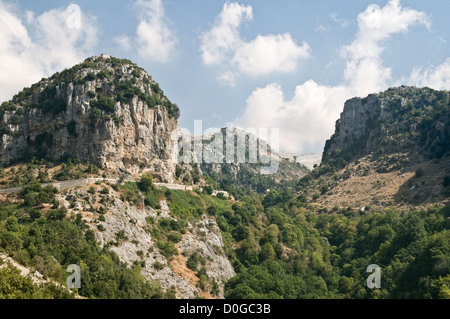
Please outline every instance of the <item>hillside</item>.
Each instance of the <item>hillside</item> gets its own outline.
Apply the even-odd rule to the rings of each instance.
[[[326,143],[321,164],[311,175],[300,182],[299,189],[309,188],[307,193],[319,204],[328,207],[351,207],[378,206],[385,207],[407,205],[411,207],[424,206],[435,203],[449,203],[448,181],[450,169],[450,100],[448,91],[437,91],[427,88],[399,87],[377,94],[372,94],[365,98],[355,98],[346,102],[340,118],[336,123],[336,131]]]

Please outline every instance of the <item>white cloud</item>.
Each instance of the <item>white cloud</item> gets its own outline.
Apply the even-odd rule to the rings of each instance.
[[[350,94],[350,90],[343,86],[330,87],[321,85],[311,79],[303,84],[296,87],[294,97],[290,100],[286,100],[282,89],[278,84],[272,83],[263,88],[259,88],[252,92],[246,102],[246,109],[244,113],[233,125],[243,128],[280,128],[280,150],[293,153],[305,151],[316,150],[324,140],[330,137],[333,131],[335,121],[339,116],[343,104]]]
[[[337,13],[332,13],[330,16],[333,21],[337,23],[342,27],[344,28],[350,25],[351,21],[348,20],[343,18],[340,18]]]
[[[219,16],[216,20],[214,25],[209,31],[202,34],[201,39],[202,43],[201,48],[203,62],[208,65],[221,63],[229,52],[236,50],[236,49],[241,41],[239,34],[239,28],[242,22],[253,19],[252,6],[244,6],[237,3],[232,3],[226,2]]]
[[[342,56],[346,61],[346,67],[341,84],[336,86],[324,86],[311,79],[296,87],[294,97],[290,100],[285,99],[282,87],[274,83],[254,90],[246,101],[246,108],[244,112],[233,124],[242,128],[280,128],[280,150],[289,152],[322,151],[325,140],[334,132],[335,122],[339,117],[345,101],[354,96],[361,96],[387,89],[392,82],[390,69],[384,66],[381,56],[383,51],[382,42],[394,34],[408,31],[412,25],[422,24],[429,27],[430,22],[425,13],[407,8],[402,8],[398,0],[391,0],[384,8],[371,4],[365,11],[358,15],[358,22],[359,30],[351,44],[343,47]],[[450,58],[443,64],[431,70],[416,69],[412,72],[410,81],[414,80],[418,83],[448,88],[450,80]]]
[[[311,49],[307,43],[303,42],[302,46],[298,46],[294,41],[289,33],[280,35],[273,35],[263,36],[259,35],[253,40],[249,42],[241,44],[237,50],[233,58],[233,63],[237,66],[238,70],[245,74],[255,76],[267,74],[275,72],[291,72],[297,69],[299,59],[305,59],[309,57]]]
[[[413,9],[401,7],[399,0],[391,0],[385,7],[381,8],[377,5],[369,5],[365,11],[358,15],[358,24],[359,30],[354,41],[349,45],[344,47],[342,51],[342,56],[347,59],[347,65],[344,76],[344,79],[349,82],[359,95],[363,95],[373,91],[383,90],[391,79],[391,72],[390,68],[383,67],[381,55],[384,49],[382,45],[382,41],[387,39],[394,34],[407,32],[412,25],[423,24],[429,27],[431,22],[426,14]]]
[[[295,42],[289,33],[274,35],[259,35],[254,39],[250,41],[245,41],[240,37],[239,30],[242,23],[253,19],[253,14],[252,7],[233,2],[226,2],[220,14],[211,29],[201,35],[201,53],[203,62],[207,65],[221,65],[229,70],[217,77],[221,84],[227,84],[234,85],[236,78],[239,74],[254,76],[264,75],[276,72],[291,72],[297,69],[299,60],[310,57],[310,48],[308,44],[304,42],[299,47]]]
[[[236,74],[230,71],[226,71],[218,76],[217,79],[219,83],[225,86],[229,86],[233,87],[235,86]]]
[[[28,86],[44,77],[71,66],[85,59],[97,41],[97,31],[95,18],[83,13],[78,6],[74,7],[77,11],[69,11],[65,8],[54,9],[46,12],[37,17],[31,12],[24,12],[25,22],[21,18],[22,14],[15,7],[4,3],[0,0],[0,57],[0,70],[0,101],[8,99],[24,87]],[[28,29],[33,30],[33,38],[29,33]],[[76,20],[77,24],[67,22]]]
[[[149,58],[162,62],[167,62],[171,56],[176,43],[176,39],[172,32],[168,27],[163,6],[161,0],[151,0],[147,1],[143,0],[138,0],[136,4],[141,13],[140,23],[137,28],[137,38],[138,50],[140,57]]]
[[[119,35],[121,36],[114,37],[113,40],[115,42],[119,45],[122,50],[126,51],[130,50],[131,46],[131,41],[129,37],[125,35]]]
[[[450,57],[445,62],[438,66],[434,68],[432,67],[427,69],[421,68],[414,68],[410,75],[409,82],[411,85],[420,86],[427,86],[439,90],[448,90],[450,87]]]
[[[315,32],[324,32],[328,30],[328,27],[327,27],[323,25],[318,25],[320,26],[316,27]]]

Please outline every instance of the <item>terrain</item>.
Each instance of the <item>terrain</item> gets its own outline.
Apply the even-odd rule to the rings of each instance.
[[[347,101],[333,135],[325,146],[320,165],[314,165],[312,170],[269,149],[265,155],[258,150],[256,162],[230,163],[186,162],[173,160],[173,149],[180,140],[178,122],[181,110],[167,98],[160,87],[147,72],[128,60],[103,55],[94,57],[23,90],[0,107],[0,298],[129,298],[133,299],[196,298],[450,298],[450,215],[449,92],[423,88],[401,87]],[[64,287],[68,274],[65,270],[69,264],[78,264],[82,271],[82,288],[69,291]],[[236,151],[240,145],[225,148],[226,134],[203,136],[202,155],[221,144],[226,152]],[[367,266],[375,263],[383,269],[382,289],[370,289],[366,286]],[[232,136],[242,139],[247,149],[265,142],[233,128]],[[270,159],[280,160],[276,174],[261,174]],[[180,157],[185,152],[175,148]]]

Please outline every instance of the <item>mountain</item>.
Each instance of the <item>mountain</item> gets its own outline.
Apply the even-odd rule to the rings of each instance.
[[[371,298],[450,298],[450,264],[448,260],[450,229],[450,190],[448,134],[449,92],[403,87],[347,101],[333,135],[326,144],[320,165],[311,171],[295,161],[281,156],[255,135],[233,128],[225,128],[212,135],[197,137],[178,135],[179,108],[170,101],[149,74],[130,61],[104,55],[94,57],[25,89],[0,107],[0,298],[99,298],[103,299],[220,298],[248,299]],[[382,288],[370,289],[367,285],[368,265],[381,267]],[[70,292],[67,286],[69,264],[79,266],[82,286]],[[208,162],[208,156],[223,158],[215,163]],[[187,161],[175,161],[174,150]]]
[[[202,136],[203,146],[203,154],[214,154],[218,145],[220,146],[222,158],[220,161],[211,163],[204,160],[201,162],[200,169],[203,175],[207,176],[217,183],[218,187],[226,190],[236,195],[238,189],[248,189],[259,193],[263,193],[272,188],[282,188],[304,176],[309,172],[308,168],[303,165],[288,158],[282,157],[279,153],[272,149],[266,141],[260,138],[255,134],[236,128],[223,128],[219,131],[209,136]],[[227,151],[232,153],[229,160],[227,156]],[[215,141],[218,140],[219,144]]]
[[[28,160],[34,157],[48,159],[54,161],[64,158],[72,158],[91,162],[98,166],[136,175],[140,170],[152,170],[165,181],[172,181],[176,165],[171,160],[171,151],[173,142],[170,137],[172,132],[178,127],[179,108],[166,97],[158,85],[147,72],[130,61],[104,55],[89,58],[80,64],[65,70],[24,89],[10,101],[2,104],[0,110],[0,164],[11,164],[20,160]]]
[[[449,106],[449,91],[438,91],[428,88],[403,87],[393,88],[379,94],[372,94],[364,98],[354,98],[347,101],[339,119],[336,123],[336,130],[332,137],[326,142],[323,154],[322,161],[325,165],[333,159],[340,165],[344,162],[348,162],[366,155],[372,154],[380,156],[403,152],[420,156],[421,160],[432,159],[439,159],[447,155],[450,149]]]
[[[354,98],[347,101],[337,122],[335,132],[325,144],[321,165],[313,173],[314,186],[308,191],[322,205],[332,207],[336,205],[340,207],[350,206],[363,207],[372,205],[379,206],[394,206],[406,204],[414,206],[448,202],[448,193],[444,182],[450,172],[450,91],[438,91],[427,88],[419,88],[402,86],[377,94],[371,94],[364,98]],[[310,182],[303,180],[301,184],[306,185]]]

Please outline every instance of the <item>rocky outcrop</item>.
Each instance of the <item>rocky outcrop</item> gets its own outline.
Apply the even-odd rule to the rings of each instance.
[[[166,182],[173,181],[175,166],[171,158],[172,142],[171,133],[178,128],[178,108],[165,97],[159,87],[144,70],[127,60],[120,60],[104,55],[88,59],[81,64],[36,84],[20,93],[10,102],[2,104],[0,115],[0,166],[25,158],[42,157],[52,160],[58,160],[62,157],[77,158],[85,162],[89,161],[99,166],[133,174],[149,170]]]
[[[343,112],[342,112],[339,120],[337,120],[335,132],[331,139],[326,142],[325,148],[322,159],[322,162],[326,162],[337,150],[339,154],[344,149],[348,149],[350,145],[357,151],[359,151],[366,146],[367,141],[374,126],[379,120],[382,110],[381,103],[377,95],[373,94],[365,98],[354,98],[345,102]],[[356,144],[359,144],[357,149]]]
[[[339,119],[336,123],[335,134],[326,142],[322,158],[322,163],[327,163],[331,160],[343,163],[356,159],[372,154],[378,156],[401,152],[413,153],[424,159],[440,158],[448,152],[450,146],[449,137],[450,137],[448,108],[450,95],[448,91],[438,91],[427,88],[421,88],[402,86],[377,94],[372,94],[364,98],[354,98],[347,101]]]
[[[165,256],[159,248],[151,230],[156,226],[161,219],[175,220],[165,200],[160,200],[161,209],[157,211],[150,207],[144,207],[132,206],[118,198],[118,194],[111,189],[108,196],[101,195],[108,204],[107,211],[99,222],[99,217],[94,208],[98,206],[98,192],[94,193],[86,187],[71,189],[58,196],[58,200],[69,210],[68,215],[80,213],[83,218],[95,233],[98,242],[101,247],[107,247],[116,253],[120,260],[130,266],[136,264],[140,266],[142,275],[149,281],[158,281],[164,290],[175,288],[177,298],[193,299],[197,297],[214,298],[224,298],[224,285],[235,273],[233,268],[225,253],[224,243],[218,226],[213,217],[203,216],[195,221],[188,222],[186,231],[182,236],[180,242],[175,245],[177,253],[169,258]],[[210,281],[218,284],[214,295],[198,286],[199,279],[196,272],[188,268],[186,264],[189,257],[196,253],[206,261],[204,266]],[[90,186],[101,190],[103,186]]]

